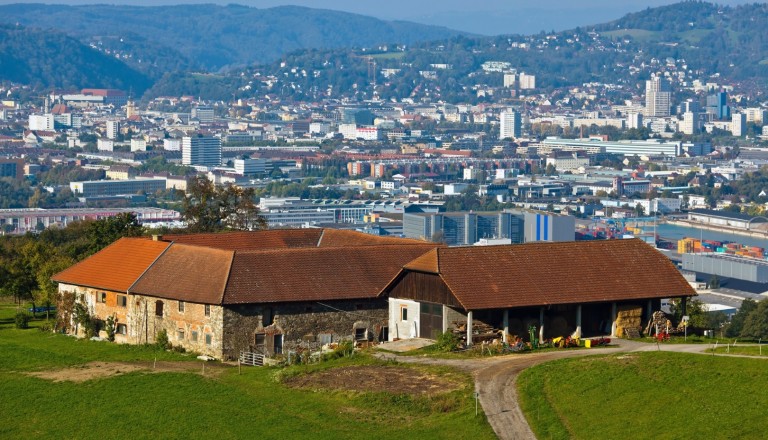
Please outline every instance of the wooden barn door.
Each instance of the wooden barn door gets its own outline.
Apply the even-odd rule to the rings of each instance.
[[[423,338],[436,339],[443,330],[443,312],[441,304],[426,303],[422,302],[420,305],[420,337]]]

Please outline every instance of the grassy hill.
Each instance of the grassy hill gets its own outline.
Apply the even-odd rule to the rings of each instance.
[[[131,89],[140,94],[151,84],[147,76],[127,66],[119,60],[99,52],[62,33],[53,31],[45,31],[10,25],[0,25],[0,79],[31,85],[38,89],[54,87],[103,87]]]
[[[763,438],[768,427],[763,409],[768,402],[768,396],[763,391],[768,384],[765,358],[738,358],[662,352],[647,352],[562,360],[544,364],[526,370],[518,377],[521,405],[537,438],[605,439],[628,438],[636,439],[671,438]]]
[[[492,439],[494,435],[485,418],[475,416],[472,379],[468,376],[438,367],[412,367],[383,362],[364,355],[284,368],[271,367],[241,367],[211,362],[205,366],[193,356],[159,349],[152,346],[134,346],[77,339],[37,330],[46,321],[34,320],[30,329],[14,329],[15,306],[0,297],[0,387],[3,391],[0,413],[5,414],[0,429],[1,438],[75,438],[80,439],[121,438],[216,438],[220,439],[259,438],[277,439],[442,438]],[[406,386],[421,382],[450,381],[453,390],[426,395],[380,389],[362,390],[344,387],[345,383],[362,384],[385,380],[391,373]],[[300,381],[334,377],[339,388],[320,384],[307,385]]]
[[[148,7],[104,5],[72,6],[32,4],[14,4],[0,7],[0,21],[44,28],[57,29],[89,43],[109,44],[110,48],[130,55],[129,63],[143,58],[155,63],[160,57],[157,53],[161,46],[189,60],[188,65],[214,71],[226,67],[273,61],[289,52],[301,49],[369,46],[384,43],[411,44],[418,41],[444,39],[461,33],[446,28],[399,21],[385,21],[370,17],[335,11],[289,6],[260,9],[237,5],[218,6],[209,4]]]

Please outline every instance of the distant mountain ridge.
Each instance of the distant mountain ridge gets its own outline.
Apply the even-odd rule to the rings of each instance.
[[[288,6],[260,9],[239,5],[220,6],[205,4],[143,7],[106,5],[70,6],[35,4],[13,4],[0,7],[0,22],[49,29],[56,29],[101,48],[107,42],[110,52],[118,52],[125,56],[124,61],[138,68],[142,68],[136,60],[141,59],[154,66],[159,58],[142,53],[142,46],[150,46],[152,53],[164,49],[169,54],[178,53],[182,59],[177,67],[191,67],[214,71],[228,67],[273,61],[294,50],[368,46],[386,43],[411,44],[415,42],[448,38],[463,33],[445,28],[400,21],[385,21],[370,17],[335,11]]]

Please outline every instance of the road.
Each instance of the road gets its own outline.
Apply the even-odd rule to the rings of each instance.
[[[536,438],[523,414],[517,399],[516,381],[520,372],[527,368],[546,362],[558,359],[591,355],[600,355],[625,352],[666,351],[702,354],[710,346],[703,344],[651,344],[625,340],[615,340],[619,346],[588,350],[574,350],[554,351],[543,353],[522,353],[496,357],[472,359],[441,359],[424,357],[400,356],[390,353],[378,353],[377,357],[405,362],[435,365],[446,365],[471,373],[475,380],[475,388],[479,395],[479,401],[491,426],[500,440],[527,440]]]

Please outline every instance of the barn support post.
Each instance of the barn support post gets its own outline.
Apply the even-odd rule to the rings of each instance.
[[[647,303],[647,320],[650,321],[652,320],[653,316],[653,300],[649,299]]]
[[[682,297],[681,300],[681,304],[682,314],[683,316],[687,315],[687,297]]]
[[[582,334],[582,306],[583,305],[579,304],[576,309],[576,328],[574,332],[574,337],[577,338],[581,338]]]
[[[467,314],[467,318],[466,337],[467,341],[466,342],[467,347],[472,345],[473,321],[473,312],[468,310]]]
[[[509,323],[509,311],[508,309],[504,309],[503,314],[503,335],[502,340],[504,343],[508,343]]]
[[[616,333],[617,327],[617,303],[613,302],[611,306],[611,337],[615,338],[616,337],[617,337]]]
[[[544,319],[545,309],[544,307],[540,307],[539,320],[539,341],[543,341],[544,339]]]

